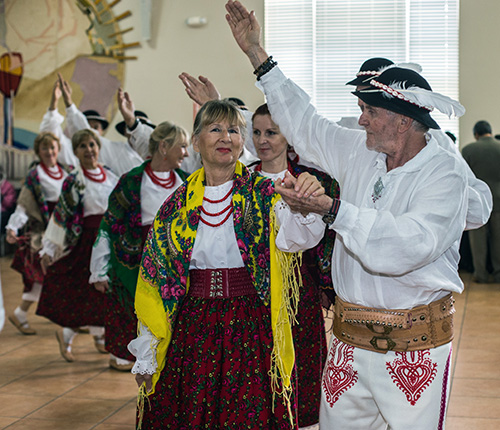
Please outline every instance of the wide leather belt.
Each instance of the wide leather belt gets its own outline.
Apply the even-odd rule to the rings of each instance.
[[[247,269],[243,268],[222,269],[212,270],[214,269],[190,270],[190,285],[188,294],[195,297],[215,299],[222,299],[247,295],[255,295],[256,291]]]
[[[333,331],[337,338],[346,343],[357,347],[382,353],[389,351],[415,351],[433,348],[450,342],[453,338],[453,316],[455,312],[453,296],[450,294],[445,297],[427,305],[420,306],[407,310],[391,310],[370,308],[344,302],[337,295],[335,306]]]

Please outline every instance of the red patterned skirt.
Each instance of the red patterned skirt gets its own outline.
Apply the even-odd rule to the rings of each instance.
[[[26,293],[30,292],[34,283],[37,282],[43,285],[44,277],[40,263],[40,258],[38,252],[32,252],[30,244],[30,232],[28,231],[26,235],[19,237],[11,266],[15,270],[21,273],[24,286],[23,292]],[[49,214],[53,212],[56,202],[47,202],[48,206]]]
[[[22,276],[24,287],[23,293],[27,293],[31,291],[34,283],[37,282],[43,285],[44,277],[40,263],[40,258],[37,252],[31,252],[30,241],[29,236],[24,236],[19,238],[16,251],[15,251],[11,266],[14,270],[18,271]]]
[[[119,299],[116,293],[112,292],[107,295],[108,301],[108,305],[105,316],[105,340],[106,350],[115,356],[124,359],[134,362],[135,358],[128,350],[127,346],[131,341],[137,337],[137,328],[138,322],[134,310],[134,299],[130,298],[130,303],[124,305]]]
[[[104,317],[107,304],[107,296],[99,292],[88,282],[90,275],[89,266],[92,248],[97,235],[98,227],[98,219],[86,220],[94,217],[86,217],[82,234],[78,243],[70,253],[50,266],[45,277],[41,296],[36,313],[49,319],[53,322],[64,327],[78,327],[87,325],[104,326]]]
[[[296,360],[296,369],[298,385],[298,396],[299,427],[306,427],[319,423],[319,410],[321,399],[321,383],[323,370],[327,356],[327,349],[324,318],[321,302],[321,293],[320,289],[304,265],[301,268],[303,287],[300,292],[299,310],[296,316],[298,324],[292,325],[292,331],[294,343]]]
[[[151,409],[146,401],[144,410],[143,429],[248,429],[292,429],[286,406],[280,396],[276,395],[274,407],[269,375],[272,346],[272,334],[269,310],[255,294],[217,299],[195,297],[189,294],[182,303],[166,358],[166,363],[156,387],[155,394],[149,397]],[[297,411],[292,398],[292,406],[296,424]]]

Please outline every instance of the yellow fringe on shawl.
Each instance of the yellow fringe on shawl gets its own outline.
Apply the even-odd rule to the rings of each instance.
[[[285,253],[276,248],[275,241],[279,228],[274,211],[270,209],[270,264],[271,320],[273,339],[273,349],[271,355],[271,365],[270,374],[274,405],[275,394],[284,396],[293,428],[293,415],[291,405],[291,396],[293,389],[291,382],[291,374],[294,366],[295,356],[291,326],[295,319],[299,297],[299,288],[303,286],[299,270],[302,253]],[[156,371],[152,378],[152,390],[147,393],[144,384],[139,390],[137,403],[139,411],[139,430],[142,422],[144,403],[145,398],[154,393],[156,384],[165,365],[167,349],[172,337],[172,330],[170,325],[171,315],[167,315],[158,289],[151,286],[139,274],[136,292],[135,303],[136,313],[139,321],[148,328],[159,341],[156,347],[156,359],[158,366]],[[181,209],[181,216],[186,216],[189,210],[201,205],[204,193],[203,182],[205,178],[203,167],[188,178],[188,195],[193,195],[194,199],[187,199],[186,205]],[[242,164],[238,161],[235,173],[241,175],[242,171]],[[158,226],[160,221],[157,217],[154,222],[154,232]],[[273,200],[274,205],[281,197],[277,195]],[[233,199],[241,199],[241,195],[234,195]]]
[[[291,382],[291,374],[294,366],[295,356],[291,326],[296,320],[299,298],[299,290],[302,286],[302,280],[299,270],[302,258],[302,253],[287,253],[276,248],[275,241],[277,233],[279,229],[274,211],[270,212],[270,249],[271,301],[271,321],[273,337],[273,348],[271,356],[271,366],[270,373],[273,396],[273,408],[276,393],[283,397],[287,406],[292,427],[294,427],[291,403],[291,396],[293,389]]]

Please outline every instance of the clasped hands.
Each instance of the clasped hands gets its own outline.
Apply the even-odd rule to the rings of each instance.
[[[288,204],[292,211],[300,213],[305,216],[310,213],[316,213],[322,215],[327,214],[332,204],[332,198],[326,195],[324,188],[316,177],[307,172],[300,174],[298,178],[294,177],[287,171],[282,182],[275,182],[275,191],[281,195],[284,201]]]

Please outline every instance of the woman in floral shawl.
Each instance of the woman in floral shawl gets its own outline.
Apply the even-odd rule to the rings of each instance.
[[[106,303],[102,295],[89,284],[89,266],[91,251],[102,216],[107,208],[108,198],[118,179],[114,173],[100,165],[97,161],[100,147],[100,140],[92,130],[84,129],[74,134],[72,138],[73,150],[80,163],[73,169],[63,183],[62,191],[42,240],[41,260],[42,268],[47,272],[44,281],[44,285],[36,313],[63,327],[56,334],[61,355],[66,361],[71,362],[75,360],[71,347],[79,328],[87,325],[93,337],[95,345],[99,352],[106,353],[104,346],[104,314]]]
[[[43,275],[38,254],[41,247],[41,240],[43,233],[47,226],[51,214],[58,200],[64,179],[68,176],[68,168],[58,163],[57,159],[60,149],[59,139],[53,134],[49,132],[42,132],[34,140],[34,152],[40,160],[29,171],[17,201],[16,210],[11,216],[6,227],[8,243],[18,245],[12,263],[12,267],[22,274],[24,289],[20,304],[8,318],[11,323],[24,335],[35,335],[37,331],[30,326],[27,319],[27,313],[32,304],[39,300],[43,283]],[[19,232],[24,228],[24,232],[20,237]]]
[[[331,275],[331,261],[335,235],[334,231],[325,228],[323,240],[315,247],[304,252],[302,264],[300,268],[304,288],[300,289],[300,301],[301,305],[296,317],[298,323],[293,326],[292,330],[296,353],[296,361],[299,402],[299,427],[307,427],[319,423],[319,408],[321,397],[321,380],[327,353],[326,337],[322,303],[329,305],[333,304],[334,293]],[[267,104],[263,104],[256,109],[252,117],[253,143],[260,161],[249,166],[251,170],[258,171],[264,176],[279,182],[284,179],[286,172],[295,177],[306,171],[315,176],[323,185],[327,194],[334,198],[339,196],[338,183],[326,174],[315,169],[298,164],[298,156],[291,150],[286,139],[281,133],[279,128],[272,120]]]
[[[274,183],[256,173],[252,174],[237,160],[243,147],[245,120],[232,103],[217,100],[205,103],[196,116],[192,141],[195,150],[200,153],[204,167],[191,175],[161,207],[146,240],[136,292],[135,306],[139,324],[139,336],[128,347],[136,357],[133,372],[140,387],[138,426],[146,429],[255,428],[286,429],[296,428],[297,418],[294,376],[294,350],[291,329],[297,304],[300,278],[294,275],[301,255],[278,251],[283,228],[294,230],[293,241],[300,247],[303,229],[324,229],[324,225],[300,214],[293,214],[274,191]],[[305,185],[306,192],[321,194],[325,189]],[[306,172],[302,182],[309,183]]]
[[[105,345],[110,354],[110,367],[122,371],[131,371],[134,358],[127,349],[127,345],[135,338],[137,330],[137,320],[134,310],[135,291],[144,241],[159,208],[168,196],[174,192],[188,176],[179,168],[183,160],[187,156],[188,134],[183,128],[166,121],[159,124],[154,130],[149,139],[149,151],[152,158],[122,176],[109,198],[108,207],[100,226],[98,237],[92,251],[90,267],[91,276],[89,282],[102,292],[107,292],[108,302],[105,319]]]

